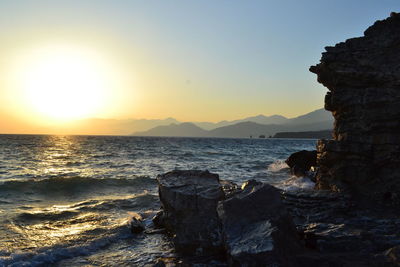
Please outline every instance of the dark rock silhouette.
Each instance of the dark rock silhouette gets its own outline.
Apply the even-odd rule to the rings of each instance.
[[[145,230],[145,226],[143,222],[143,218],[139,215],[140,214],[134,213],[131,218],[130,224],[131,232],[135,234],[143,232]]]
[[[218,213],[221,219],[225,246],[228,257],[228,262],[230,266],[295,266],[294,260],[294,256],[299,253],[302,249],[299,242],[293,221],[282,202],[279,190],[272,186],[251,180],[244,185],[242,192],[224,201],[219,202],[218,209]]]
[[[159,187],[159,195],[163,210],[162,219],[158,215],[156,223],[161,224],[174,236],[173,239],[176,251],[184,254],[195,255],[218,254],[222,248],[222,241],[220,224],[216,209],[218,202],[224,198],[224,193],[222,187],[219,182],[219,176],[205,171],[199,171],[195,170],[187,171],[179,171],[175,170],[158,176],[157,179]]]
[[[295,266],[293,262],[294,256],[302,250],[293,221],[283,204],[281,198],[280,191],[273,186],[252,180],[243,185],[240,190],[234,183],[225,181],[220,182],[217,174],[197,170],[187,171],[180,171],[176,170],[158,176],[159,190],[160,199],[162,204],[162,213],[157,215],[153,223],[165,227],[171,235],[176,251],[187,257],[191,258],[200,256],[202,260],[209,258],[222,259],[228,258],[228,263],[232,266],[270,266],[274,264],[281,266]]]
[[[387,262],[391,263],[396,266],[399,266],[400,264],[400,246],[395,246],[395,247],[388,249],[385,253],[385,258]]]
[[[398,258],[400,240],[399,231],[400,220],[396,214],[391,212],[386,214],[382,208],[377,211],[370,209],[361,209],[355,206],[350,195],[324,190],[317,190],[313,191],[282,192],[283,202],[292,216],[304,245],[308,251],[296,257],[299,266],[398,266],[399,262]]]
[[[330,189],[336,191],[350,191],[359,196],[391,204],[399,204],[400,190],[400,173],[398,169],[400,162],[400,70],[399,66],[400,58],[400,14],[393,12],[389,18],[377,22],[366,30],[363,37],[349,39],[332,47],[326,47],[319,64],[311,67],[310,71],[318,74],[318,81],[329,89],[325,99],[325,109],[331,111],[335,119],[333,136],[333,140],[319,140],[318,145],[318,161],[320,168],[317,177],[317,187],[321,189]]]
[[[311,151],[301,150],[303,151],[296,152],[290,155],[286,161],[285,161],[288,166],[290,167],[291,171],[292,174],[298,176],[306,176],[306,172],[310,170],[312,166],[316,166],[317,162],[316,163],[317,157],[317,151]]]

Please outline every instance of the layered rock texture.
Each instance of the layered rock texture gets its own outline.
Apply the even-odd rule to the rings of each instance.
[[[399,266],[399,258],[400,234],[398,230],[400,226],[400,220],[395,212],[385,213],[382,209],[374,210],[357,208],[354,204],[350,195],[323,190],[305,191],[282,192],[283,202],[292,215],[304,245],[308,249],[306,253],[299,255],[296,260],[299,266]]]
[[[160,198],[163,210],[153,221],[159,227],[164,227],[172,238],[177,253],[176,258],[169,256],[160,259],[155,266],[301,266],[399,266],[400,250],[400,219],[395,212],[385,212],[385,209],[360,209],[355,206],[351,195],[325,190],[311,190],[282,191],[270,185],[253,180],[244,183],[240,188],[232,182],[220,181],[218,175],[203,171],[174,171],[158,176]],[[143,232],[149,234],[149,228]]]
[[[295,255],[302,251],[300,243],[297,237],[296,229],[291,217],[282,202],[279,190],[271,185],[265,184],[251,180],[243,185],[243,190],[234,196],[224,201],[219,202],[218,207],[218,213],[221,220],[225,247],[229,266],[297,266],[294,259]]]
[[[206,171],[180,171],[176,170],[157,177],[159,185],[159,194],[163,210],[154,223],[166,228],[172,236],[176,251],[181,254],[191,257],[199,257],[203,260],[210,258],[223,260],[217,264],[207,261],[204,266],[235,266],[298,266],[295,262],[295,255],[303,252],[293,220],[282,202],[279,190],[272,186],[251,180],[239,190],[235,184],[228,182],[220,182],[217,174],[213,174]],[[193,262],[187,265],[194,265]]]
[[[330,110],[335,118],[333,140],[320,140],[317,146],[320,169],[317,175],[317,188],[322,189],[330,189],[336,191],[351,191],[357,195],[366,196],[392,204],[399,204],[400,192],[400,118],[400,14],[392,13],[389,18],[377,22],[365,31],[363,37],[349,39],[332,47],[326,47],[319,64],[311,67],[310,71],[318,75],[318,81],[329,89],[325,99],[325,109]]]
[[[176,250],[181,253],[186,254],[206,255],[207,254],[218,254],[222,248],[221,226],[216,209],[219,201],[224,199],[224,193],[222,187],[219,182],[219,176],[205,171],[187,170],[189,171],[173,171],[157,176],[159,187],[159,195],[163,210],[162,219],[160,224],[166,228],[174,236],[173,240]]]

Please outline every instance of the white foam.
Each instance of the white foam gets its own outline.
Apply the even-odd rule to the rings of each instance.
[[[268,166],[267,170],[270,172],[278,172],[284,169],[288,169],[289,168],[287,164],[286,164],[284,160],[278,160],[274,162]]]
[[[278,187],[286,191],[293,191],[305,189],[307,190],[311,190],[315,187],[315,183],[310,180],[310,178],[306,177],[297,177],[293,176],[288,179],[284,181],[281,185],[278,185]]]

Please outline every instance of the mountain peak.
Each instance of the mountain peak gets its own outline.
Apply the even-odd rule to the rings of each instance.
[[[275,114],[270,116],[266,116],[261,114],[253,117],[248,117],[240,120],[230,121],[222,121],[217,123],[205,122],[199,122],[195,123],[191,122],[185,122],[181,123],[177,122],[172,123],[162,126],[158,126],[144,132],[136,132],[135,135],[150,136],[161,136],[202,137],[244,137],[265,135],[266,136],[273,135],[277,132],[290,131],[314,131],[332,128],[333,118],[331,114],[323,109],[319,109],[295,118],[289,119],[283,116]]]

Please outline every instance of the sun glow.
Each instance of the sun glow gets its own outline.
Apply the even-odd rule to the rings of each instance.
[[[29,109],[41,116],[54,119],[60,121],[83,118],[96,115],[99,111],[105,107],[108,97],[112,90],[112,71],[98,55],[92,51],[78,47],[68,46],[47,46],[31,51],[20,59],[14,75],[14,79],[21,97],[25,99],[25,105],[29,106]]]

